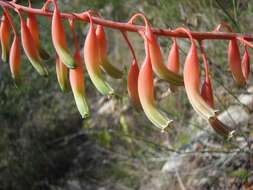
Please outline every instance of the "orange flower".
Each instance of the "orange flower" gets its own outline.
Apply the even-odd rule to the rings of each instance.
[[[93,24],[92,18],[90,16],[90,27],[85,41],[84,48],[84,59],[87,70],[91,80],[94,85],[101,94],[106,95],[114,94],[114,90],[110,87],[110,85],[106,83],[102,75],[100,67],[100,59],[99,54],[98,43],[95,30]]]
[[[171,71],[177,74],[179,74],[180,67],[179,62],[179,54],[178,47],[176,42],[176,38],[173,38],[173,43],[169,53],[168,58],[167,68]],[[170,85],[170,88],[172,92],[175,92],[176,90],[176,86]]]
[[[155,73],[162,79],[167,81],[171,84],[177,86],[182,86],[184,85],[182,76],[179,75],[169,70],[164,63],[162,55],[161,50],[157,42],[156,37],[153,33],[150,27],[146,27],[146,31],[145,33],[148,39],[150,55],[151,59],[152,67]]]
[[[101,65],[102,69],[106,72],[112,77],[117,79],[122,77],[123,73],[118,69],[110,63],[107,57],[107,44],[106,37],[103,26],[99,25],[98,25],[96,29],[96,33],[98,44],[99,52],[101,61]]]
[[[85,93],[85,84],[84,80],[85,80],[83,72],[83,63],[81,60],[79,45],[78,41],[77,36],[74,30],[74,22],[73,20],[69,20],[70,28],[73,34],[74,39],[76,48],[76,51],[74,57],[76,64],[77,62],[77,67],[69,70],[69,74],[70,82],[72,90],[76,104],[80,114],[81,114],[82,118],[87,118],[89,115],[89,108],[86,100]]]
[[[245,49],[242,61],[242,69],[243,75],[246,81],[247,80],[248,80],[250,72],[250,63],[249,65],[250,60],[249,53],[247,48],[245,45]]]
[[[151,61],[150,56],[149,44],[146,37],[144,37],[145,41],[145,45],[146,55],[145,59],[142,65],[139,73],[138,82],[138,91],[141,104],[144,111],[149,120],[157,127],[161,129],[163,131],[171,124],[172,120],[168,119],[165,115],[158,111],[155,104],[154,93],[153,78]]]
[[[75,62],[68,49],[67,48],[67,44],[66,39],[65,32],[61,19],[60,13],[57,6],[56,2],[54,1],[55,2],[55,6],[52,19],[52,27],[51,25],[52,38],[53,44],[58,55],[60,59],[68,68],[74,68],[75,66]]]
[[[32,36],[36,47],[39,51],[40,56],[44,59],[48,59],[49,57],[48,53],[41,47],[39,32],[39,28],[38,23],[36,17],[33,13],[28,13],[27,22],[27,26]]]
[[[128,74],[127,86],[128,88],[128,94],[134,106],[137,110],[140,110],[142,108],[139,96],[138,89],[138,84],[139,68],[137,62],[137,60],[134,60],[130,67]]]
[[[243,75],[241,62],[240,53],[237,43],[236,39],[232,39],[234,40],[230,40],[228,48],[228,60],[230,69],[232,73],[232,75],[236,83],[241,86],[244,85],[245,85],[246,82],[244,77]]]
[[[214,130],[221,135],[227,138],[231,138],[234,133],[234,131],[221,122],[220,122],[216,116],[217,111],[213,109],[207,104],[201,96],[199,91],[200,87],[200,70],[199,61],[197,53],[197,49],[194,41],[192,37],[190,32],[186,29],[182,28],[177,28],[174,32],[178,31],[186,33],[190,38],[191,40],[191,47],[189,51],[185,60],[184,69],[183,73],[184,77],[185,91],[186,89],[187,96],[194,110],[201,116],[208,121]]]
[[[179,54],[178,47],[176,42],[176,38],[173,38],[173,43],[169,53],[168,58],[167,68],[177,74],[179,74],[179,68],[180,70],[179,63]]]
[[[56,58],[56,71],[58,82],[62,91],[65,92],[67,92],[69,89],[68,72],[68,69],[62,62],[58,56]]]
[[[21,15],[18,16],[20,16],[21,28],[21,35],[22,45],[25,52],[25,53],[35,69],[36,69],[39,74],[44,76],[48,75],[48,71],[46,67],[43,63],[39,54],[39,52],[34,42],[32,35],[25,22]]]
[[[74,57],[77,64],[77,67],[73,69],[70,69],[69,73],[70,81],[71,86],[72,90],[75,100],[76,104],[80,114],[81,114],[82,118],[87,118],[89,115],[89,107],[88,107],[85,95],[85,87],[83,69],[83,63],[82,63],[79,51],[77,51]]]
[[[201,89],[201,95],[202,97],[209,106],[213,108],[214,106],[214,102],[212,88],[211,82],[209,77],[208,75],[204,82]]]
[[[1,21],[0,31],[0,35],[1,45],[2,53],[1,57],[4,62],[7,62],[8,60],[9,49],[10,47],[9,48],[10,34],[10,24],[7,17],[4,15],[3,15],[1,19],[2,23]],[[4,14],[7,14],[8,14],[7,10],[4,10]]]
[[[20,82],[20,70],[21,56],[21,52],[19,43],[19,39],[17,35],[15,35],[14,38],[12,45],[10,49],[9,62],[12,77],[14,80],[16,85],[18,85]]]

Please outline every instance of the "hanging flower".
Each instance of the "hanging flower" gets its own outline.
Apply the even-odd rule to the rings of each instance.
[[[250,64],[250,59],[248,50],[246,46],[245,45],[245,49],[242,61],[242,69],[243,75],[246,81],[249,79],[250,70],[250,66],[249,62]]]
[[[145,59],[142,65],[139,73],[138,82],[138,91],[141,104],[144,111],[149,120],[157,127],[161,129],[163,131],[169,126],[170,126],[172,121],[163,114],[157,110],[156,105],[155,107],[154,93],[153,78],[151,61],[150,56],[149,44],[146,37],[144,37],[145,41],[145,45],[146,55]]]
[[[107,57],[107,43],[105,34],[103,26],[99,25],[98,25],[96,29],[96,33],[98,45],[101,62],[101,65],[102,69],[112,77],[117,79],[122,77],[123,73],[120,70],[110,63]]]
[[[241,86],[244,85],[245,85],[246,82],[242,71],[242,64],[240,56],[240,52],[238,47],[236,39],[232,39],[234,40],[230,40],[228,48],[228,60],[230,69],[233,77],[236,83]]]
[[[77,67],[73,69],[70,69],[69,72],[70,83],[71,87],[74,97],[78,110],[82,117],[83,118],[87,118],[89,115],[89,108],[86,100],[85,93],[85,84],[84,80],[85,80],[83,72],[83,67],[84,63],[81,60],[79,45],[76,33],[74,30],[74,22],[73,20],[69,20],[70,28],[72,32],[74,38],[76,51],[74,57]]]
[[[9,63],[12,77],[14,80],[16,85],[19,85],[20,81],[20,70],[21,56],[21,52],[20,48],[19,39],[17,35],[15,35],[13,40],[12,45],[10,49],[9,59]]]
[[[127,86],[128,88],[128,94],[132,103],[137,110],[140,110],[142,108],[139,96],[138,89],[138,84],[139,68],[137,62],[137,60],[134,60],[132,64],[130,66],[128,74]]]
[[[4,62],[7,62],[8,60],[9,49],[10,47],[9,48],[10,34],[10,24],[7,17],[4,15],[3,15],[1,19],[0,33],[1,47],[2,53],[1,57]],[[8,13],[7,10],[4,10],[4,14],[9,14]]]
[[[56,69],[57,79],[61,89],[63,92],[67,92],[69,89],[68,71],[68,69],[62,62],[58,56],[56,58]]]
[[[46,67],[43,63],[39,54],[39,53],[38,49],[37,49],[32,36],[22,16],[20,14],[21,30],[21,35],[22,45],[25,52],[29,60],[40,75],[44,76],[48,75],[48,71]]]
[[[40,53],[41,58],[45,59],[49,59],[49,55],[48,54],[41,46],[39,32],[39,28],[38,23],[36,17],[33,13],[28,13],[27,22],[27,26],[33,38],[33,40],[37,49],[39,50],[39,55]]]
[[[61,61],[69,68],[74,68],[75,66],[75,62],[67,47],[66,37],[65,35],[65,31],[61,20],[61,16],[59,11],[58,8],[56,1],[54,1],[55,5],[54,11],[53,13],[51,30],[52,34],[52,39],[54,47]]]
[[[105,95],[109,95],[114,93],[114,91],[110,86],[108,83],[106,83],[102,75],[100,67],[100,59],[99,54],[98,43],[95,30],[93,24],[92,18],[90,16],[90,27],[85,41],[84,48],[84,59],[87,70],[91,80],[94,85],[101,94]]]

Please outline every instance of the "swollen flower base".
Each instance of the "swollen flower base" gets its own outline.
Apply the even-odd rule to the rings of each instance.
[[[131,102],[138,111],[143,111],[149,120],[163,132],[173,121],[167,117],[167,114],[160,111],[157,106],[154,95],[154,89],[153,74],[164,81],[168,82],[172,92],[180,87],[185,89],[189,101],[196,112],[198,114],[208,122],[215,132],[226,138],[230,138],[234,135],[235,131],[218,119],[214,101],[211,77],[209,73],[208,62],[204,50],[203,41],[212,39],[229,40],[228,49],[228,66],[235,81],[240,86],[245,85],[248,80],[250,71],[250,63],[248,48],[253,48],[252,36],[233,33],[233,29],[225,23],[221,23],[214,31],[205,33],[196,32],[192,32],[182,27],[175,30],[159,29],[152,28],[146,17],[143,13],[137,13],[126,23],[110,21],[102,18],[99,13],[94,10],[80,13],[61,13],[56,0],[47,0],[41,9],[32,9],[31,0],[28,7],[17,4],[13,1],[0,0],[0,4],[3,9],[0,28],[1,56],[4,62],[9,62],[11,74],[16,84],[21,84],[20,76],[21,52],[21,44],[26,55],[32,65],[38,73],[45,76],[49,74],[43,60],[49,58],[48,54],[41,46],[41,41],[39,33],[39,24],[37,21],[37,16],[46,16],[52,20],[51,31],[52,41],[56,53],[51,52],[50,54],[56,54],[56,74],[60,88],[65,92],[71,87],[71,88],[77,108],[82,118],[86,118],[90,115],[86,97],[85,89],[84,70],[86,70],[94,86],[102,95],[111,96],[115,94],[114,90],[106,81],[106,74],[116,79],[124,78],[124,73],[115,66],[110,63],[107,53],[107,42],[105,29],[109,28],[120,31],[128,46],[133,57],[133,61],[129,67],[127,79],[127,89]],[[135,52],[133,47],[128,39],[127,32],[137,32],[144,40],[145,58],[139,68]],[[83,57],[81,57],[77,34],[75,32],[74,25],[74,21],[89,22],[89,29],[85,41],[83,49]],[[172,38],[173,42],[167,58],[167,64],[164,64],[164,56],[157,38],[160,36],[168,36]],[[185,38],[190,39],[191,45],[184,62],[180,64],[178,38]],[[70,28],[73,35],[75,47],[75,51],[70,51],[74,48],[68,47],[63,20],[68,19]],[[201,81],[198,51],[195,41],[198,41],[205,70],[204,81]],[[20,38],[8,10],[13,10],[18,14],[20,22]],[[137,18],[141,18],[144,22],[144,26],[137,25],[132,24]],[[244,54],[242,60],[238,45],[238,42],[243,44],[244,48]],[[54,6],[53,11],[48,10],[48,3],[53,3]],[[220,32],[221,27],[228,29],[230,33]],[[183,67],[183,76],[180,72],[180,66]],[[27,17],[26,23],[23,17]],[[9,42],[12,41],[11,48]]]

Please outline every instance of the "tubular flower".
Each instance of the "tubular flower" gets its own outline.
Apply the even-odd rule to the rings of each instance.
[[[87,118],[89,115],[89,109],[85,96],[85,87],[83,69],[83,64],[81,61],[80,53],[78,52],[77,51],[74,57],[77,64],[77,67],[69,70],[69,74],[70,82],[72,90],[76,104],[80,114],[81,114],[82,118]]]
[[[163,58],[162,55],[161,50],[158,44],[155,36],[150,28],[151,27],[146,27],[146,31],[145,33],[148,39],[150,55],[151,59],[152,67],[155,73],[162,79],[167,81],[171,84],[177,86],[182,86],[184,85],[182,76],[179,75],[169,70],[163,62]]]
[[[60,60],[69,68],[74,68],[75,66],[75,62],[68,49],[67,50],[67,45],[65,33],[63,25],[61,21],[61,16],[56,3],[55,2],[55,6],[52,19],[52,27],[51,25],[52,38],[53,44],[56,51],[59,56]]]
[[[245,45],[245,50],[242,61],[242,69],[243,75],[246,81],[247,80],[248,80],[250,72],[250,66],[249,61],[250,63],[249,53],[247,48]]]
[[[102,69],[106,72],[112,77],[117,79],[122,77],[123,73],[118,69],[110,63],[107,57],[107,46],[106,37],[103,26],[99,25],[98,25],[96,29],[96,33],[98,44],[99,52],[101,61],[101,65]]]
[[[16,85],[18,85],[20,82],[20,70],[21,56],[21,52],[20,48],[19,39],[17,35],[15,35],[14,38],[12,45],[10,49],[9,59],[9,63],[12,77],[14,80]]]
[[[90,27],[85,41],[84,48],[84,59],[87,70],[91,80],[94,85],[101,94],[106,95],[110,95],[114,93],[114,91],[104,80],[100,67],[100,60],[99,55],[98,44],[96,36],[96,34],[91,17],[90,18]]]
[[[69,75],[71,88],[73,93],[76,104],[80,114],[81,114],[82,118],[87,118],[89,115],[89,108],[86,100],[85,93],[85,87],[83,69],[83,63],[81,60],[79,45],[77,36],[74,30],[74,22],[73,20],[69,20],[70,28],[73,34],[74,39],[75,43],[76,51],[74,57],[76,64],[77,62],[77,67],[69,70]]]
[[[68,73],[68,69],[62,62],[58,56],[56,58],[56,69],[57,79],[61,89],[63,92],[67,92],[69,88]]]
[[[234,40],[230,40],[228,48],[228,60],[230,69],[232,73],[232,75],[237,84],[241,86],[246,84],[244,83],[246,82],[242,71],[242,67],[241,63],[240,52],[237,43],[236,39],[232,39]]]
[[[183,73],[184,77],[184,82],[187,95],[189,100],[195,111],[205,119],[208,120],[213,129],[221,135],[225,137],[231,137],[234,132],[218,120],[216,116],[216,111],[209,106],[204,100],[201,96],[199,91],[200,85],[200,75],[199,60],[198,58],[196,46],[190,32],[187,30],[183,28],[179,28],[175,30],[179,30],[188,34],[191,40],[191,47],[185,61],[184,69]]]
[[[173,43],[169,53],[168,58],[167,68],[171,71],[177,74],[179,74],[180,67],[179,66],[179,54],[178,47],[176,41],[175,37],[174,39],[173,37]],[[172,85],[170,85],[170,90],[174,92],[176,89],[176,87]]]
[[[141,104],[144,111],[149,120],[157,127],[161,129],[163,131],[171,124],[172,120],[169,119],[163,114],[158,111],[155,104],[154,93],[153,78],[151,61],[150,57],[149,48],[146,37],[145,38],[145,42],[146,56],[139,73],[138,82],[138,91],[140,99]]]
[[[1,57],[4,62],[7,62],[8,60],[9,48],[10,32],[10,24],[8,18],[4,15],[3,15],[1,19],[2,19],[1,25],[0,28],[0,33],[1,47],[2,53]],[[6,11],[7,10],[4,10],[4,14],[8,14]]]
[[[49,57],[48,53],[41,47],[40,39],[39,34],[39,29],[36,17],[34,14],[30,13],[29,12],[27,19],[27,26],[33,38],[33,40],[37,49],[39,50],[39,55],[40,53],[41,58],[46,59],[50,58]]]
[[[43,63],[39,54],[39,53],[38,49],[37,49],[32,36],[24,20],[20,14],[21,30],[21,35],[22,45],[25,52],[29,60],[40,75],[45,76],[49,75],[48,74],[48,71],[46,67]]]
[[[142,108],[139,96],[138,89],[138,84],[139,68],[136,60],[134,60],[130,67],[128,74],[127,86],[128,88],[128,94],[132,103],[137,110],[140,110]]]
[[[180,70],[179,63],[179,52],[178,47],[176,41],[175,37],[174,39],[173,37],[173,43],[169,53],[168,58],[167,68],[177,74],[179,74],[179,68]]]
[[[201,95],[202,97],[205,101],[210,107],[214,108],[214,102],[212,88],[211,82],[209,76],[207,76],[202,86],[201,91]]]

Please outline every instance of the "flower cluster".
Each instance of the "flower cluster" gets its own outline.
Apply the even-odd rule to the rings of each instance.
[[[58,7],[56,0],[47,0],[44,6],[40,9],[35,9],[31,7],[31,3],[29,0],[29,7],[19,5],[14,2],[9,2],[1,0],[0,3],[3,9],[3,13],[1,21],[0,33],[2,60],[5,62],[9,62],[11,74],[17,86],[21,83],[20,75],[21,53],[21,43],[25,54],[34,68],[41,76],[48,76],[48,69],[44,62],[50,57],[48,53],[41,45],[39,31],[39,25],[36,17],[39,15],[50,16],[51,20],[51,35],[54,48],[56,53],[55,64],[57,77],[59,85],[62,91],[72,90],[75,101],[82,118],[87,118],[90,114],[85,92],[84,67],[85,67],[90,78],[96,89],[103,95],[115,95],[114,89],[106,82],[104,72],[116,79],[122,78],[123,72],[111,64],[107,56],[107,42],[104,27],[108,26],[120,30],[130,49],[133,57],[133,61],[129,68],[128,75],[128,92],[131,102],[137,110],[143,111],[149,120],[162,131],[166,130],[172,125],[173,120],[167,117],[166,113],[162,112],[157,106],[154,94],[154,74],[159,78],[169,83],[171,91],[174,92],[180,87],[185,89],[188,98],[194,110],[202,117],[209,122],[211,127],[219,134],[227,138],[232,137],[235,131],[220,121],[217,116],[217,110],[214,109],[214,102],[211,79],[210,81],[208,64],[203,44],[204,38],[196,38],[191,31],[185,28],[180,27],[168,32],[170,32],[173,42],[167,60],[167,64],[164,63],[164,59],[157,38],[157,33],[163,34],[162,30],[157,32],[150,25],[145,15],[141,13],[135,14],[127,23],[113,24],[102,19],[99,13],[95,11],[88,11],[78,14],[71,14],[61,13]],[[229,67],[236,84],[241,86],[246,84],[250,72],[248,47],[253,46],[249,41],[246,36],[238,35],[231,35],[229,39],[228,52],[228,61]],[[145,57],[140,68],[134,50],[127,36],[127,29],[133,32],[137,32],[144,41]],[[78,20],[89,22],[89,29],[83,47],[83,59],[80,53],[80,47],[75,29],[75,22]],[[189,51],[185,59],[183,66],[183,75],[180,74],[180,70],[179,47],[177,43],[176,36],[188,38],[191,44]],[[63,23],[63,18],[68,20],[69,27],[74,40],[75,48],[74,52],[70,51],[67,44],[65,30]],[[8,10],[13,9],[19,16],[21,33],[20,38]],[[201,85],[199,57],[197,48],[199,47],[205,70],[205,75],[204,80]],[[234,32],[226,23],[222,23],[212,32],[219,33],[221,27],[227,28],[230,32]],[[238,46],[238,41],[244,45],[244,54],[242,60]],[[133,23],[137,18],[141,18],[144,22],[144,26],[137,26]],[[54,8],[51,12],[48,8],[48,3],[52,3]]]

